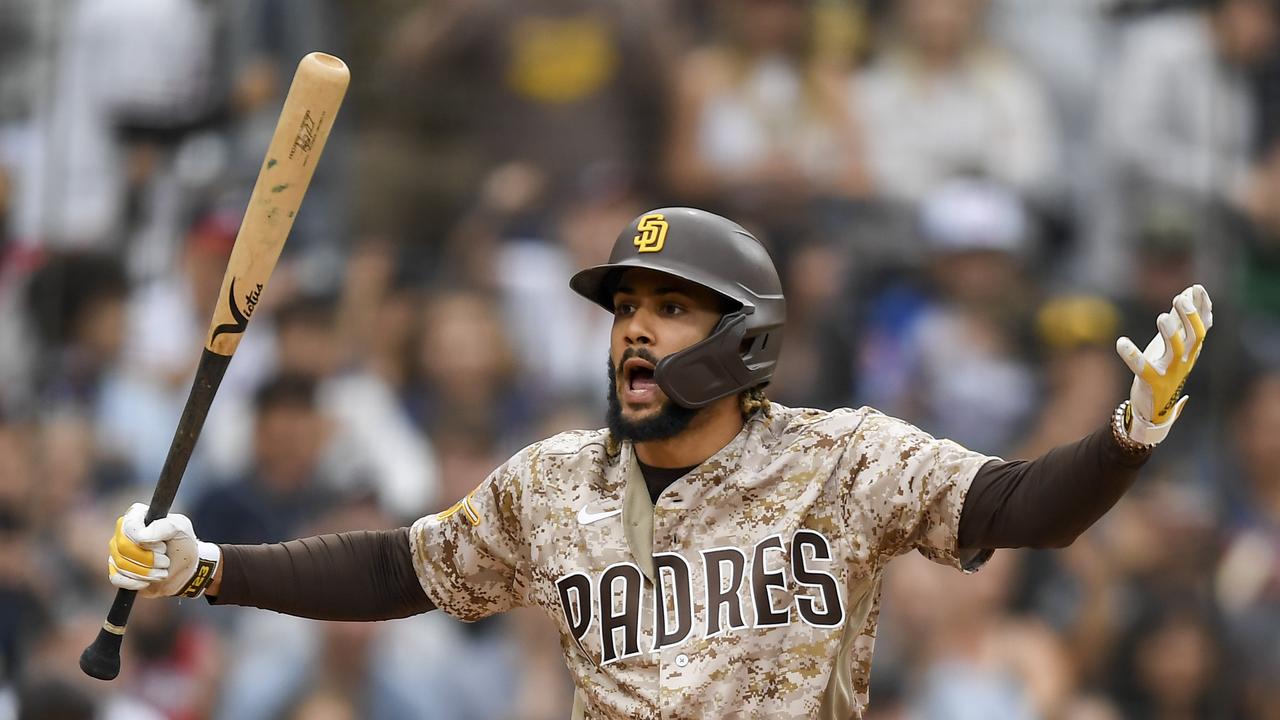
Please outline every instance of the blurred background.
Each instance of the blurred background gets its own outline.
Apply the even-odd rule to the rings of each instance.
[[[1129,377],[1112,346],[1119,333],[1145,345],[1174,294],[1195,281],[1211,290],[1217,326],[1189,386],[1190,408],[1125,500],[1068,550],[1003,552],[969,578],[910,555],[890,566],[872,679],[872,718],[1280,718],[1280,21],[1273,0],[430,0],[0,0],[0,718],[543,719],[567,717],[572,691],[551,626],[532,610],[464,626],[437,613],[385,624],[319,623],[196,602],[143,602],[131,621],[122,677],[110,685],[82,677],[75,662],[110,602],[103,561],[114,517],[149,496],[182,406],[242,211],[297,59],[318,48],[347,60],[353,84],[282,260],[220,392],[176,504],[207,541],[263,542],[343,529],[396,527],[452,504],[518,447],[563,429],[602,426],[609,317],[567,290],[570,272],[604,259],[617,232],[644,208],[688,203],[730,215],[761,235],[783,271],[790,307],[781,369],[768,393],[780,403],[825,407],[871,405],[989,454],[1025,459],[1096,429],[1126,394]]]

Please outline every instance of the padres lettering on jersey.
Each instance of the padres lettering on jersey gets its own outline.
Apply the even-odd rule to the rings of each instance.
[[[652,643],[642,652],[653,652],[683,644],[692,637],[712,638],[722,633],[742,629],[780,627],[790,624],[794,615],[816,627],[837,628],[844,622],[844,611],[835,577],[826,569],[832,558],[830,542],[819,532],[800,529],[786,546],[777,534],[762,540],[748,553],[736,548],[716,548],[699,552],[704,582],[698,588],[693,587],[690,561],[678,553],[658,553],[653,556],[656,583],[646,583],[640,567],[633,563],[619,563],[594,576],[580,571],[561,577],[556,583],[566,626],[580,647],[589,630],[598,624],[599,656],[603,665],[640,654],[641,597],[644,605],[652,607]],[[798,585],[817,589],[820,596],[793,595],[791,607],[777,607],[770,591],[788,589],[786,564]],[[769,571],[765,552],[791,550],[775,571]],[[694,622],[694,597],[701,598],[707,611]],[[750,599],[751,610],[746,610],[743,594]],[[662,602],[645,595],[655,592]]]
[[[470,495],[466,506],[484,521],[473,525],[465,512],[421,518],[410,531],[415,568],[426,593],[441,610],[472,621],[520,605],[541,606],[560,631],[566,662],[578,688],[580,716],[595,718],[702,718],[734,713],[757,718],[859,717],[865,704],[882,568],[891,557],[916,548],[935,560],[960,567],[955,540],[963,499],[976,470],[990,458],[934,438],[905,423],[867,409],[827,412],[775,406],[770,417],[756,415],[728,446],[665,491],[654,506],[627,443],[615,457],[606,454],[606,431],[564,433],[526,448],[493,473]]]

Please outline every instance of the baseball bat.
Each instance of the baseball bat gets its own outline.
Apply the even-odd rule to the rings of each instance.
[[[167,515],[222,378],[276,264],[319,159],[349,82],[349,71],[342,59],[315,51],[301,59],[287,95],[235,241],[188,399],[183,409],[144,521],[148,524]],[[120,589],[96,638],[83,652],[78,663],[87,676],[110,681],[119,674],[121,645],[136,592]]]

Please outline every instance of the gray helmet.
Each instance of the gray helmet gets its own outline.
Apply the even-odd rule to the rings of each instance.
[[[725,218],[699,209],[674,207],[654,210],[637,217],[616,239],[608,263],[580,271],[569,280],[572,290],[613,312],[613,294],[620,275],[628,268],[645,268],[661,272],[701,285],[730,300],[734,306],[706,339],[662,359],[655,369],[655,381],[671,400],[684,407],[697,408],[771,380],[780,353],[785,310],[785,302],[778,273],[764,246],[744,228]]]

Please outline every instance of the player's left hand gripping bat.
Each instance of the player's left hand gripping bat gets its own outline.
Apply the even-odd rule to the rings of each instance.
[[[188,401],[185,405],[145,518],[147,524],[167,515],[221,379],[239,343],[274,268],[310,182],[349,82],[349,71],[342,59],[314,51],[300,61],[251,195],[230,258]],[[104,680],[114,679],[120,670],[120,648],[136,592],[122,589],[118,591],[97,638],[83,651],[78,664],[87,675]]]

